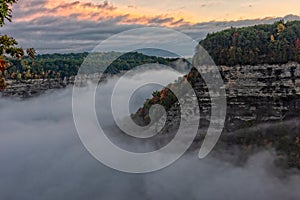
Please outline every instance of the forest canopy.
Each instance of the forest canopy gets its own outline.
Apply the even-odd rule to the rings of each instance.
[[[172,62],[176,60],[171,58],[165,58],[145,55],[141,53],[135,52],[131,52],[123,54],[118,52],[94,53],[86,53],[52,54],[36,55],[34,60],[27,56],[20,60],[14,58],[8,59],[12,67],[6,71],[5,75],[6,79],[23,79],[56,78],[60,78],[76,76],[80,67],[87,57],[92,55],[94,59],[88,59],[91,65],[91,66],[86,73],[102,72],[103,67],[108,69],[104,73],[114,74],[118,74],[122,71],[126,71],[147,63],[157,63],[165,65],[172,65]],[[112,58],[117,58],[111,63]]]
[[[217,65],[225,65],[229,66],[240,65],[273,64],[283,64],[291,61],[300,62],[300,21],[292,21],[284,23],[282,20],[273,24],[256,25],[250,27],[236,28],[232,28],[215,33],[208,34],[206,38],[200,42],[201,46],[206,49]]]

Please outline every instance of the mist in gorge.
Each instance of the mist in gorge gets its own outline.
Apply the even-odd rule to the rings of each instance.
[[[82,0],[1,0],[0,5],[0,200],[211,200],[296,200],[300,199],[300,29],[299,0],[281,1],[254,0],[250,1],[201,0],[193,1],[169,0],[162,1]]]
[[[95,200],[102,199],[244,199],[299,199],[300,193],[297,189],[300,177],[291,171],[280,169],[273,164],[274,155],[272,151],[266,151],[258,152],[249,157],[243,165],[237,165],[221,159],[227,156],[225,151],[217,156],[209,156],[201,161],[197,156],[197,151],[190,151],[171,166],[156,172],[144,174],[129,174],[116,171],[105,166],[93,158],[84,147],[80,140],[75,128],[72,112],[72,86],[62,90],[50,90],[38,97],[23,100],[4,98],[0,98],[0,125],[1,129],[0,136],[0,199],[49,200],[55,199],[62,200],[70,199],[74,200],[85,199]],[[108,99],[116,80],[112,79],[100,85],[99,92],[96,97],[97,101],[96,110],[103,125],[109,127],[107,134],[117,138],[122,132],[110,127],[115,126],[108,105],[104,101]],[[137,92],[135,101],[130,101],[135,104],[151,96],[150,89]],[[138,84],[138,79],[132,79],[130,84]],[[134,145],[128,142],[127,146]]]

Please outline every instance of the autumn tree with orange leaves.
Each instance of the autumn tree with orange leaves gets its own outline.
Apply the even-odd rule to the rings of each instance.
[[[7,57],[12,57],[17,59],[21,59],[25,54],[23,49],[18,47],[17,48],[18,43],[15,39],[6,35],[1,35],[0,33],[0,90],[1,90],[5,89],[6,85],[5,80],[2,75],[3,72],[12,66],[6,60]],[[17,3],[18,0],[0,0],[0,27],[2,27],[5,25],[6,21],[11,22],[12,20],[12,8],[13,4]],[[35,50],[32,48],[26,50],[26,52],[28,56],[34,58],[35,54]]]

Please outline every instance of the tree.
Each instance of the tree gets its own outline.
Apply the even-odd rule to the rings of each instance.
[[[273,44],[275,42],[275,38],[273,34],[270,36],[270,39]]]
[[[297,49],[300,49],[300,38],[297,38],[295,42],[295,45]]]
[[[291,61],[300,62],[300,21],[292,21],[285,23],[282,20],[273,24],[260,25],[237,28],[232,28],[215,33],[208,34],[206,38],[200,42],[200,45],[207,50],[217,65],[226,65],[230,66],[239,65],[243,65],[270,64],[283,64]]]
[[[6,58],[9,57],[13,57],[19,59],[21,59],[24,55],[24,50],[21,48],[17,47],[18,43],[15,39],[6,35],[1,35],[0,33],[0,90],[3,90],[6,86],[6,84],[3,75],[4,71],[7,70],[7,63]],[[12,10],[11,8],[13,4],[17,3],[18,0],[0,0],[0,27],[4,26],[6,20],[10,22],[12,21]],[[30,57],[34,58],[35,53],[36,53],[34,49],[30,48],[31,49],[27,49],[27,55]]]
[[[285,26],[282,22],[278,22],[280,23],[277,25],[277,33],[278,35],[285,30]]]
[[[8,20],[10,23],[12,19],[12,11],[11,7],[15,2],[16,4],[18,0],[0,0],[0,24],[1,28],[5,23],[5,20]]]

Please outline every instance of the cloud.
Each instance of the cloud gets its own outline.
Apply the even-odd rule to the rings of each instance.
[[[38,53],[54,53],[77,52],[90,51],[101,41],[106,39],[110,36],[123,31],[135,28],[147,26],[171,24],[175,26],[185,23],[183,19],[177,20],[168,17],[158,16],[153,18],[141,17],[132,17],[128,14],[118,14],[114,13],[115,7],[106,1],[102,4],[82,3],[78,1],[73,2],[40,0],[20,1],[14,8],[14,22],[6,25],[2,31],[2,34],[9,34],[16,38],[21,46],[25,48],[29,47],[33,47],[37,49]]]
[[[280,17],[269,17],[261,19],[247,19],[243,20],[227,21],[213,21],[201,23],[199,23],[191,25],[181,26],[177,28],[176,29],[183,32],[190,36],[194,39],[198,41],[204,39],[208,32],[209,33],[216,32],[233,27],[235,27],[240,28],[238,27],[252,26],[260,24],[271,24],[277,21],[282,20],[287,21],[300,20],[300,17],[297,15],[286,15],[288,16]]]
[[[230,21],[218,22],[214,21],[205,23],[198,23],[192,24],[184,18],[177,18],[167,15],[150,16],[145,14],[138,15],[127,12],[127,9],[119,8],[119,5],[115,5],[106,1],[100,3],[82,2],[78,1],[38,0],[21,1],[13,7],[13,23],[8,23],[2,28],[1,33],[11,35],[17,39],[23,48],[33,47],[37,49],[38,53],[56,53],[77,52],[90,51],[100,42],[117,33],[135,28],[150,26],[170,27],[187,34],[197,41],[203,39],[207,33],[219,31],[233,26],[237,27],[265,23],[271,23],[281,18],[269,18],[249,20]],[[295,14],[285,17],[291,19],[300,19]]]
[[[180,20],[173,17],[153,16],[147,16],[143,14],[132,14],[120,9],[107,1],[105,1],[102,3],[97,3],[74,1],[73,2],[67,1],[60,1],[56,0],[52,1],[48,0],[43,0],[35,5],[36,0],[30,0],[26,3],[21,2],[15,5],[14,9],[16,13],[22,13],[15,16],[15,22],[33,21],[39,18],[44,17],[55,17],[74,18],[78,20],[83,20],[94,21],[98,22],[107,20],[112,18],[123,17],[119,23],[128,23],[135,22],[141,24],[152,24],[150,25],[159,24],[170,25],[174,22]]]
[[[98,22],[86,21],[80,21],[71,18],[67,19],[64,19],[60,17],[42,17],[30,22],[17,22],[6,26],[2,33],[11,35],[17,39],[22,47],[33,47],[37,49],[38,53],[53,53],[76,52],[90,51],[101,41],[106,39],[111,35],[130,29],[140,27],[140,25],[119,25],[118,23],[122,18],[122,16]]]

